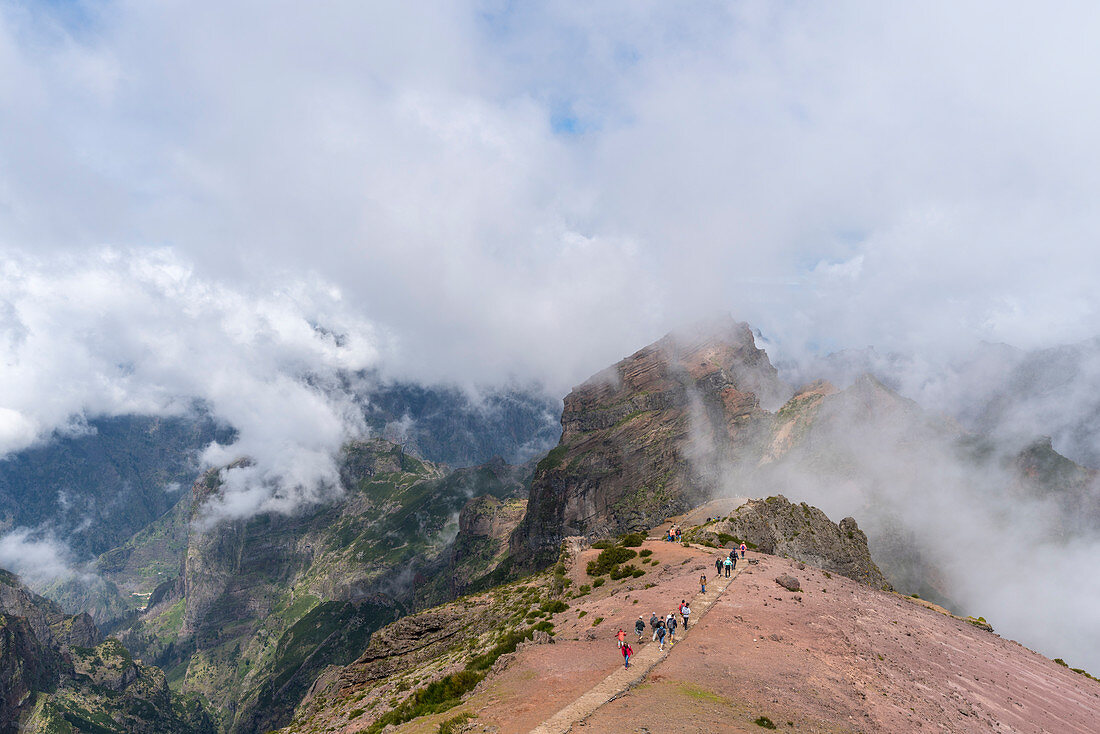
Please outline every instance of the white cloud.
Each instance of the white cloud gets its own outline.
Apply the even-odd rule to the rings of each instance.
[[[54,430],[85,431],[84,416],[182,413],[191,410],[196,400],[239,432],[232,446],[213,445],[205,453],[205,461],[218,466],[248,455],[255,463],[254,472],[232,472],[225,501],[247,515],[267,505],[270,485],[278,484],[282,510],[313,495],[317,483],[335,477],[334,454],[345,440],[366,430],[337,381],[338,374],[372,367],[377,360],[378,336],[372,325],[348,311],[339,290],[314,278],[301,277],[269,282],[265,291],[247,291],[200,277],[169,251],[123,251],[103,249],[84,256],[8,257],[0,260],[0,331],[10,336],[0,372],[4,405],[0,417],[0,454],[18,450],[49,437]]]
[[[70,577],[77,573],[70,564],[68,547],[52,535],[37,533],[27,528],[16,528],[0,537],[0,568],[12,571],[23,578],[28,584],[39,585],[56,580]]]

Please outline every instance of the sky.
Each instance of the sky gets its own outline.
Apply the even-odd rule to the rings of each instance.
[[[806,360],[832,350],[867,347],[948,356],[986,340],[1031,350],[1100,336],[1100,208],[1099,6],[1094,3],[610,2],[219,2],[163,0],[0,1],[0,456],[61,432],[85,431],[89,415],[182,412],[197,400],[238,430],[238,444],[209,447],[203,461],[214,466],[248,454],[255,462],[232,473],[219,513],[237,517],[321,497],[335,480],[334,450],[364,427],[337,381],[342,372],[374,368],[389,377],[464,385],[536,384],[555,396],[683,323],[725,311],[758,327],[774,362]]]
[[[268,447],[274,475],[334,476],[323,456],[359,429],[343,396],[319,388],[343,370],[375,369],[390,377],[473,386],[513,383],[539,385],[554,397],[675,327],[724,311],[759,328],[776,362],[864,345],[947,354],[982,340],[1035,348],[1097,336],[1100,218],[1100,99],[1094,92],[1100,9],[1088,4],[932,3],[910,8],[871,3],[683,2],[440,2],[217,3],[134,0],[0,1],[0,413],[0,455],[82,426],[89,415],[134,411],[173,412],[197,399],[239,429],[240,445],[207,456],[211,464]]]

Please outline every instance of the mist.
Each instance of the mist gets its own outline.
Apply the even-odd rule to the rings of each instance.
[[[1100,551],[1100,477],[1053,454],[1040,443],[1021,460],[1021,446],[993,434],[973,434],[953,420],[899,396],[865,376],[843,391],[824,398],[804,438],[749,474],[728,474],[725,491],[732,496],[764,497],[779,494],[820,507],[835,521],[853,516],[868,535],[872,556],[899,590],[941,603],[956,613],[986,618],[1000,634],[1089,670],[1100,668],[1100,642],[1094,633],[1100,623],[1100,581],[1091,571],[1091,561]]]

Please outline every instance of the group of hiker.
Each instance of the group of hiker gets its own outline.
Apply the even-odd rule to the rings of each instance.
[[[682,542],[682,530],[677,526],[673,526],[666,531],[664,539],[667,542]]]
[[[682,624],[684,630],[688,629],[691,612],[690,605],[686,600],[681,600],[676,613],[670,612],[663,618],[652,611],[648,624],[652,632],[651,641],[659,643],[659,649],[663,651],[667,641],[670,645],[674,643],[677,630]],[[626,633],[621,627],[617,634],[618,644],[624,659],[624,667],[629,667],[629,661],[633,651],[632,647],[626,641]],[[636,644],[641,643],[646,631],[646,623],[643,616],[639,616],[634,625],[637,636]]]
[[[715,561],[716,572],[719,577],[721,577],[723,570],[726,578],[730,578],[732,570],[736,569],[739,550],[740,556],[744,560],[747,548],[745,543],[741,543],[740,547],[730,550],[728,556],[718,556]],[[705,592],[705,577],[701,577],[700,581],[701,585],[701,592]]]
[[[684,631],[688,628],[691,612],[690,606],[687,600],[681,600],[676,613],[670,612],[663,618],[652,611],[648,624],[652,634],[651,641],[659,643],[659,649],[663,652],[666,640],[670,645],[674,644],[677,629],[682,624]],[[739,546],[730,550],[728,555],[719,555],[715,560],[716,574],[721,579],[724,570],[725,577],[730,579],[732,571],[736,569],[739,553],[742,560],[746,557],[747,547],[743,541]],[[629,667],[631,657],[634,653],[632,646],[626,641],[627,633],[620,627],[616,635],[618,645],[624,660],[624,667]],[[640,615],[634,625],[637,637],[636,644],[641,644],[646,630],[646,620]],[[673,526],[667,532],[664,540],[680,542],[682,535],[679,527]],[[701,594],[706,594],[707,576],[702,574],[699,580]]]

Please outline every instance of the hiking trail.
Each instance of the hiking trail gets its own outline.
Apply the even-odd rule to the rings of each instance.
[[[621,667],[552,716],[531,730],[530,734],[567,734],[574,724],[584,720],[605,704],[615,699],[642,682],[647,676],[665,657],[675,645],[668,645],[664,651],[659,650],[659,645],[653,641],[640,647],[631,658],[630,668]],[[691,627],[678,634],[677,645],[692,633],[709,610],[722,594],[748,564],[742,562],[729,578],[714,579],[718,583],[708,583],[706,594],[696,594],[691,600]],[[651,637],[652,630],[647,627],[646,634]]]

